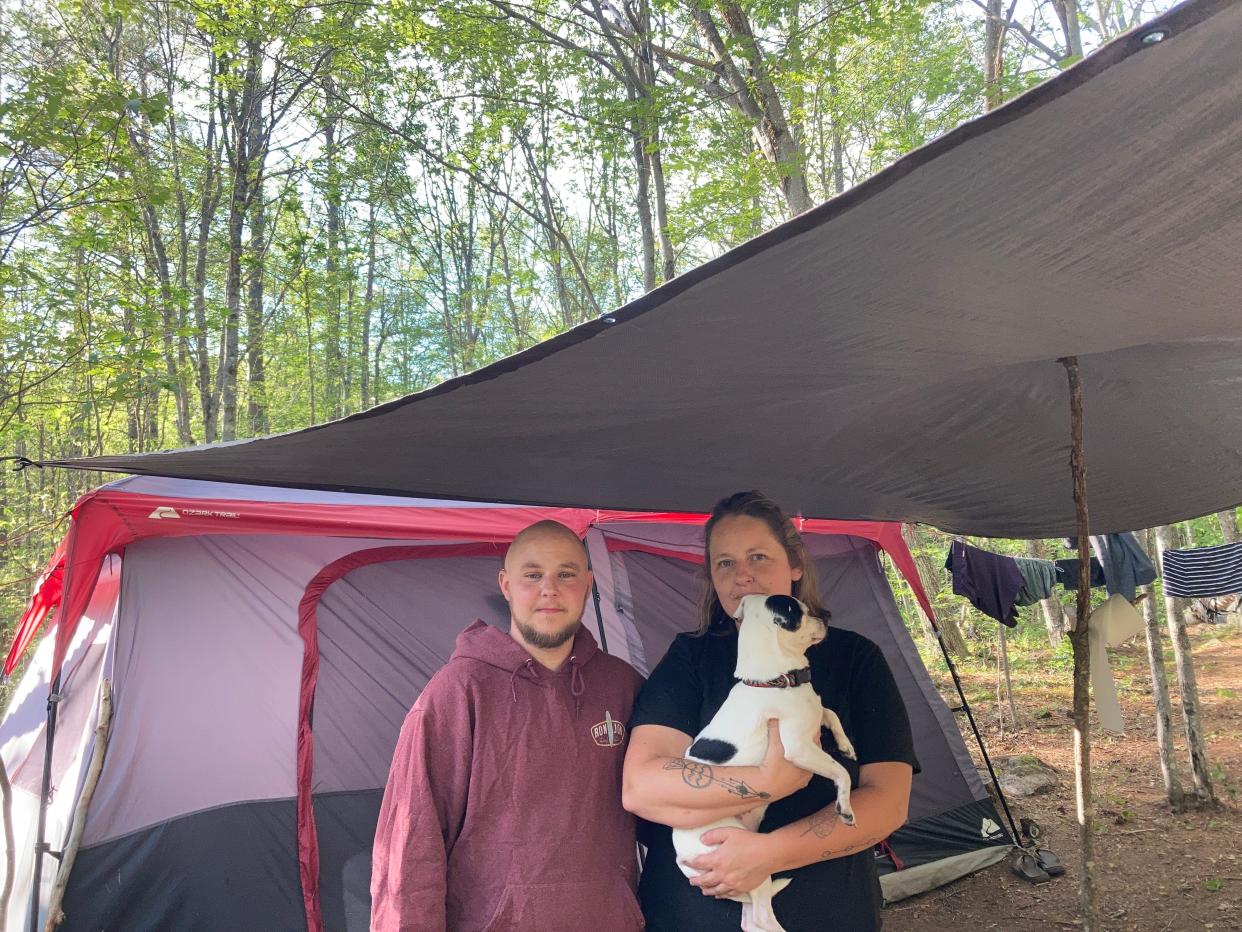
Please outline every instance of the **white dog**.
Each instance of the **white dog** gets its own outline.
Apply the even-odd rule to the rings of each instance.
[[[815,743],[821,724],[831,730],[841,754],[855,760],[855,752],[834,711],[825,708],[811,685],[805,650],[826,637],[826,623],[810,614],[804,604],[789,596],[746,595],[741,601],[736,617],[741,620],[735,676],[739,679],[712,720],[696,737],[685,758],[707,764],[756,767],[766,758],[769,719],[780,719],[779,733],[787,761],[832,780],[837,786],[836,810],[845,824],[854,824],[848,771]],[[681,870],[690,878],[700,872],[681,864],[715,848],[701,843],[701,836],[712,829],[727,827],[756,831],[768,806],[762,804],[751,811],[692,829],[674,829],[672,835]],[[772,910],[772,897],[791,881],[769,878],[749,893],[732,897],[743,904],[741,928],[747,932],[784,932]]]

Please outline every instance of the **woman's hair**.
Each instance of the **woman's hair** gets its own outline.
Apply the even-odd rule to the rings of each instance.
[[[731,516],[747,516],[763,521],[783,548],[791,567],[803,570],[801,578],[793,582],[792,595],[806,605],[811,613],[827,621],[831,614],[820,603],[817,576],[813,563],[808,559],[803,541],[790,519],[777,504],[756,489],[731,495],[716,503],[704,528],[705,539],[704,568],[705,587],[700,601],[697,634],[730,632],[734,621],[724,610],[713,585],[711,573],[712,561],[710,550],[712,533],[719,521]]]

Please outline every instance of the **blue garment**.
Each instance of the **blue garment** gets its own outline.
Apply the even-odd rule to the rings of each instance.
[[[1133,601],[1138,587],[1150,584],[1157,576],[1156,570],[1132,532],[1123,532],[1106,535],[1091,535],[1090,540],[1092,550],[1102,566],[1105,586],[1109,595],[1120,593],[1128,600]],[[1072,548],[1077,548],[1077,538],[1069,538],[1066,545]]]
[[[1103,565],[1108,595],[1119,593],[1132,602],[1138,587],[1152,583],[1158,574],[1132,532],[1125,532],[1091,537],[1092,547]]]
[[[945,565],[952,575],[954,593],[965,597],[980,611],[1010,627],[1017,627],[1017,612],[1016,599],[1026,581],[1013,558],[989,552],[966,544],[962,541],[953,541]]]
[[[1058,580],[1066,590],[1077,590],[1079,577],[1079,562],[1077,558],[1055,560],[1056,569]],[[1090,560],[1090,588],[1100,588],[1105,586],[1106,582],[1102,565],[1096,557],[1092,556]]]

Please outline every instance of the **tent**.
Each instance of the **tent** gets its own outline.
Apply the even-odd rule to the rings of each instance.
[[[507,626],[508,610],[496,589],[496,574],[505,544],[519,528],[546,516],[562,521],[585,537],[599,590],[585,617],[602,646],[646,673],[693,617],[700,578],[703,515],[534,507],[411,499],[133,476],[83,496],[35,594],[4,669],[10,671],[51,609],[53,619],[0,726],[0,753],[13,778],[19,855],[9,928],[24,928],[31,894],[41,786],[50,786],[45,837],[53,852],[62,849],[91,753],[100,681],[110,681],[115,712],[105,758],[64,902],[66,932],[104,928],[366,929],[370,844],[391,755],[405,711],[451,650],[456,634],[475,617]],[[864,633],[883,649],[909,710],[923,772],[915,778],[909,820],[876,856],[887,899],[899,899],[1004,858],[1014,842],[982,783],[951,712],[934,686],[899,615],[878,554],[884,551],[925,607],[926,597],[897,524],[804,520],[801,524],[835,624]],[[37,884],[41,911],[46,910],[56,860],[43,856]],[[47,715],[49,689],[56,695],[56,716]]]
[[[1233,506],[1242,500],[1238,479],[1242,432],[1242,262],[1242,4],[1236,0],[1191,0],[1127,34],[1013,101],[911,153],[860,185],[606,315],[494,365],[340,421],[285,435],[194,450],[74,460],[63,465],[147,474],[409,495],[632,509],[694,510],[726,489],[759,485],[786,508],[809,516],[926,523],[952,533],[1025,538],[1076,535],[1071,485],[1065,355],[1081,361],[1093,533],[1152,527]]]

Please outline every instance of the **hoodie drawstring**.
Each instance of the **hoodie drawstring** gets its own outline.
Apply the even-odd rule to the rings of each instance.
[[[533,660],[528,658],[525,663],[513,669],[511,673],[510,683],[513,702],[516,704],[518,701],[516,693],[516,688],[515,681],[520,671],[525,668],[530,673],[534,676],[533,664]]]
[[[571,656],[569,660],[571,668],[571,692],[575,701],[575,718],[580,714],[581,698],[585,690],[585,684],[579,667],[576,661],[576,656]]]

